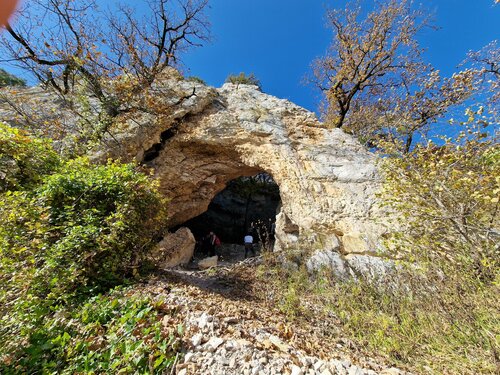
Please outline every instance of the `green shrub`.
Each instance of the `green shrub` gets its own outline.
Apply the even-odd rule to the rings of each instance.
[[[259,90],[263,90],[260,82],[252,72],[250,75],[246,75],[246,74],[242,72],[238,75],[234,74],[230,74],[226,79],[225,82],[239,85],[240,84],[253,85],[257,86]]]
[[[475,112],[467,109],[468,121],[461,124],[462,130],[456,137],[442,137],[440,146],[432,142],[422,145],[418,145],[404,157],[388,157],[383,159],[381,169],[384,173],[384,184],[380,196],[383,202],[400,216],[392,218],[399,225],[393,225],[392,236],[388,236],[390,248],[398,251],[401,257],[415,260],[429,268],[438,268],[447,276],[459,275],[465,284],[480,282],[489,283],[500,277],[499,270],[498,244],[500,240],[500,214],[498,216],[500,191],[500,150],[497,120],[487,114],[481,108]]]
[[[94,165],[87,159],[81,158],[66,162],[61,161],[49,143],[31,138],[21,132],[2,127],[2,151],[4,156],[16,160],[21,167],[18,173],[10,175],[8,187],[23,190],[9,190],[0,194],[0,299],[0,360],[10,370],[1,373],[24,373],[38,362],[44,365],[42,373],[58,366],[70,354],[62,352],[53,341],[64,342],[68,340],[67,331],[61,331],[61,338],[54,336],[60,329],[59,324],[72,310],[77,311],[78,302],[125,281],[136,273],[157,238],[163,234],[166,218],[166,203],[157,190],[157,184],[133,165],[109,162],[105,165]],[[11,370],[19,365],[22,370]]]
[[[22,87],[26,86],[26,81],[11,74],[0,68],[0,87],[13,86],[22,86]]]
[[[51,227],[60,229],[52,232],[51,241],[53,253],[49,256],[66,261],[68,256],[72,256],[71,267],[64,272],[71,271],[77,285],[84,285],[91,283],[97,285],[114,285],[130,273],[130,266],[137,266],[154,243],[154,239],[161,235],[165,224],[166,214],[166,204],[156,190],[156,186],[149,177],[138,171],[134,165],[126,165],[110,162],[106,165],[94,166],[86,159],[77,159],[66,164],[60,173],[50,176],[38,191],[40,201],[47,210],[47,220]]]
[[[31,187],[40,182],[43,176],[57,169],[60,164],[60,160],[57,154],[52,147],[50,140],[38,139],[30,136],[27,132],[11,127],[0,122],[0,192],[3,191]]]
[[[43,184],[33,192],[8,192],[0,204],[0,220],[3,224],[0,230],[0,270],[0,283],[8,290],[16,287],[15,277],[17,272],[25,273],[27,269],[34,274],[26,293],[51,301],[65,300],[86,290],[108,287],[119,283],[139,265],[147,252],[154,244],[154,240],[162,233],[166,217],[165,204],[149,177],[137,171],[135,166],[110,162],[106,165],[94,166],[86,159],[76,159],[65,164],[59,172],[47,177]],[[16,262],[10,267],[13,258]]]

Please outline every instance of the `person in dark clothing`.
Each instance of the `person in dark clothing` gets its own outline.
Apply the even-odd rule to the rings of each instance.
[[[217,255],[216,252],[216,248],[219,244],[220,246],[220,241],[213,231],[209,231],[211,232],[204,238],[205,247],[207,250],[208,256],[213,256]]]

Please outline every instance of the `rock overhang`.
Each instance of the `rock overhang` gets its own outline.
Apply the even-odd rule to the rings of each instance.
[[[339,129],[328,129],[310,112],[288,101],[260,92],[255,86],[226,84],[218,89],[185,80],[166,80],[162,82],[164,92],[175,97],[164,98],[166,107],[178,102],[168,115],[159,119],[147,114],[135,118],[113,134],[113,141],[96,154],[96,158],[116,157],[122,160],[146,163],[160,181],[160,189],[170,200],[170,224],[173,228],[206,210],[213,197],[225,187],[226,183],[240,176],[251,176],[263,171],[270,174],[279,186],[282,204],[276,227],[277,249],[309,246],[312,250],[324,246],[342,254],[356,254],[375,253],[381,248],[380,239],[385,230],[383,214],[375,205],[380,179],[376,166],[376,158],[355,139]],[[144,156],[156,146],[156,152],[147,161]],[[5,120],[6,111],[0,111],[0,116]]]

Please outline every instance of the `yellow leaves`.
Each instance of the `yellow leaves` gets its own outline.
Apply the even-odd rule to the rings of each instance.
[[[468,262],[474,252],[488,252],[496,246],[488,234],[496,214],[496,207],[500,200],[500,161],[498,148],[493,130],[477,128],[475,124],[466,124],[466,130],[459,137],[443,139],[444,144],[439,146],[432,143],[418,146],[408,155],[392,159],[388,158],[381,165],[387,176],[381,196],[385,200],[384,205],[398,211],[399,224],[403,224],[405,229],[400,238],[400,244],[413,253],[442,259],[444,250],[448,257],[442,261]],[[469,116],[475,118],[476,112],[468,109]],[[486,138],[482,138],[484,133],[488,134]]]

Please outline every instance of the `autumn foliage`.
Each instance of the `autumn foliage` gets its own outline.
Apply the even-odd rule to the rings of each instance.
[[[385,189],[382,196],[386,203],[403,217],[402,231],[397,233],[394,239],[397,244],[397,248],[406,252],[408,257],[442,269],[446,272],[452,272],[489,282],[498,277],[498,244],[500,240],[500,217],[499,213],[500,183],[500,147],[498,141],[498,129],[483,116],[483,108],[476,111],[468,110],[468,119],[466,123],[453,125],[461,130],[456,137],[442,137],[439,143],[430,141],[425,144],[418,145],[406,156],[386,159],[383,164],[385,173]]]

